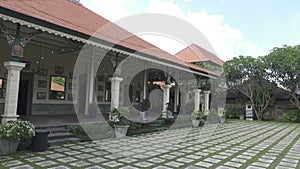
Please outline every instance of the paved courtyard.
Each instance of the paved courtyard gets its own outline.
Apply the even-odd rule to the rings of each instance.
[[[0,168],[11,168],[16,169],[39,168],[64,169],[71,168],[86,168],[90,169],[117,168],[125,169],[148,168],[162,169],[183,168],[188,168],[192,169],[203,168],[216,168],[220,169],[241,168],[255,169],[264,168],[276,168],[281,169],[300,168],[299,162],[300,156],[300,126],[297,124],[285,123],[265,122],[231,121],[227,123],[216,125],[208,125],[203,128],[181,129],[169,130],[165,132],[148,134],[120,139],[112,139],[63,145],[49,148],[48,151],[37,153],[27,152],[14,154],[0,157]]]

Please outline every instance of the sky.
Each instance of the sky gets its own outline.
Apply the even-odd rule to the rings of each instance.
[[[214,49],[207,49],[225,61],[229,60],[240,55],[256,57],[266,55],[275,47],[280,47],[283,45],[296,45],[300,44],[300,1],[296,0],[228,0],[112,0],[108,1],[100,0],[81,0],[80,2],[86,7],[97,13],[107,19],[113,22],[126,17],[137,14],[149,13],[168,14],[183,19],[191,24],[204,34],[211,44]],[[174,55],[189,44],[183,44],[165,36],[155,35],[140,35],[140,37]]]

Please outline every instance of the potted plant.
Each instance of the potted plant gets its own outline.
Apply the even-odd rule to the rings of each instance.
[[[126,107],[122,107],[116,108],[114,107],[109,113],[109,123],[113,126],[115,130],[115,134],[117,138],[125,137],[129,126],[128,124],[128,120],[125,118],[126,114],[130,113],[129,112],[129,109]]]
[[[196,111],[192,112],[192,123],[194,127],[198,127],[201,121],[202,121],[203,124],[204,122],[203,123],[204,119],[202,118],[206,118],[204,116],[204,112],[200,110],[198,111]]]
[[[226,119],[225,110],[224,108],[218,108],[218,112],[219,120],[220,123],[224,123]]]
[[[33,136],[35,135],[34,128],[33,124],[28,121],[14,120],[16,121],[9,121],[5,123],[0,126],[0,154],[5,154],[9,153],[14,152],[16,151],[20,142],[25,143],[32,139]]]

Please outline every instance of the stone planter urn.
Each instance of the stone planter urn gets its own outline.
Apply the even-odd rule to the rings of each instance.
[[[193,128],[194,127],[198,127],[200,123],[200,119],[192,119]]]
[[[116,138],[122,138],[126,136],[129,126],[130,125],[114,125],[115,130],[115,134]]]
[[[19,140],[14,139],[0,138],[0,155],[16,152],[19,144]]]

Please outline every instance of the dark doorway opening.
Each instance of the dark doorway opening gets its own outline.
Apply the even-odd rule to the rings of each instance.
[[[31,113],[32,96],[33,92],[33,79],[34,75],[32,73],[22,72],[21,73],[19,87],[18,104],[17,111],[17,115],[30,115]]]

